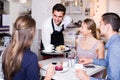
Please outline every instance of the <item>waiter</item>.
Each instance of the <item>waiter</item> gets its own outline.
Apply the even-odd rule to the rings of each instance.
[[[66,9],[63,5],[58,3],[59,4],[54,5],[52,11],[52,17],[48,18],[44,23],[42,29],[42,41],[43,47],[42,45],[43,49],[47,46],[51,44],[55,46],[55,47],[60,45],[64,45],[64,38],[63,33],[62,33],[65,28],[66,30],[66,28],[72,21],[71,17],[70,17],[66,15],[65,16]]]

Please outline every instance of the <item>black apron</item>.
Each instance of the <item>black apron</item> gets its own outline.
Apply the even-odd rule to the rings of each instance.
[[[64,45],[64,37],[62,32],[64,29],[64,25],[62,25],[62,30],[60,32],[56,31],[55,30],[53,20],[52,18],[51,22],[53,30],[53,33],[51,35],[51,45],[52,43],[55,47],[60,45]],[[44,48],[42,41],[41,39],[41,50],[45,49]]]
[[[53,19],[51,20],[53,31],[53,33],[51,35],[51,45],[52,43],[55,47],[60,45],[64,45],[64,38],[63,33],[62,33],[64,29],[64,25],[62,25],[62,28],[60,32],[55,30],[54,26]]]

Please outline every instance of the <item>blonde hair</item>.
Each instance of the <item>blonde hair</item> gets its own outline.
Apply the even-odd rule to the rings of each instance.
[[[96,39],[98,39],[97,31],[96,24],[94,21],[94,20],[88,18],[83,21],[83,22],[87,24],[87,27],[90,31],[91,29],[91,32]]]
[[[17,71],[20,69],[22,60],[25,50],[29,49],[32,43],[34,37],[36,26],[35,28],[36,24],[35,20],[30,17],[26,16],[21,16],[16,19],[18,20],[16,20],[13,28],[14,28],[12,36],[12,39],[10,44],[4,52],[2,60],[2,64],[3,64],[2,66],[5,79],[8,80],[13,80],[13,78]]]

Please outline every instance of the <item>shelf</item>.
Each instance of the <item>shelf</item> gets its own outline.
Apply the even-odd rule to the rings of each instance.
[[[61,0],[62,4],[64,4],[66,8],[66,14],[76,14],[89,16],[90,14],[90,0]]]

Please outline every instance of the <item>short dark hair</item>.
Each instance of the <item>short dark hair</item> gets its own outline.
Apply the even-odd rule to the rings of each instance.
[[[56,11],[55,10],[64,12],[64,16],[66,12],[66,10],[65,6],[60,3],[57,3],[57,4],[53,6],[52,12]]]
[[[104,24],[110,24],[112,27],[113,31],[117,31],[118,33],[120,26],[120,19],[119,15],[115,14],[117,13],[111,13],[113,12],[109,13],[111,12],[107,13],[106,13],[102,15],[102,17]]]

